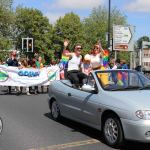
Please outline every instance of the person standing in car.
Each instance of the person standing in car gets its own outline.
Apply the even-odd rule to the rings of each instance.
[[[81,72],[81,67],[80,69],[82,57],[81,54],[81,52],[82,48],[80,44],[76,44],[74,48],[74,52],[70,52],[64,54],[67,56],[69,56],[68,67],[67,71],[68,75],[68,79],[70,79],[70,80],[75,87],[78,88],[83,84],[83,79],[87,77],[84,73]],[[67,46],[68,45],[67,41],[65,41],[64,44],[64,46]]]

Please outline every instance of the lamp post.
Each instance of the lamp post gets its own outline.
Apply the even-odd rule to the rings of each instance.
[[[61,47],[60,51],[58,51],[56,52],[57,58],[61,59],[61,55],[63,50],[63,42],[62,44],[61,40],[56,40],[55,43],[56,44],[60,45]],[[64,33],[62,32],[60,28],[59,27],[55,33],[57,36],[63,37]]]
[[[109,51],[110,49],[110,29],[111,15],[111,0],[109,0],[109,4],[108,15],[108,40],[107,47]]]

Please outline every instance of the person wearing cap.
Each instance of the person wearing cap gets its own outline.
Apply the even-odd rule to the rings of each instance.
[[[81,54],[81,50],[82,48],[80,44],[76,44],[74,48],[74,52],[70,53],[70,52],[64,54],[70,58],[70,60],[68,62],[68,67],[67,71],[68,75],[68,80],[69,78],[71,82],[75,87],[79,88],[83,83],[83,79],[87,77],[84,73],[82,73],[80,69],[82,57]],[[67,46],[68,44],[68,43],[66,40],[64,43],[64,46]]]

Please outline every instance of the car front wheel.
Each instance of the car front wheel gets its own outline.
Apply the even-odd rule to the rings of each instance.
[[[106,143],[110,146],[117,148],[121,146],[122,146],[123,142],[123,132],[120,121],[116,116],[110,115],[106,117],[104,121],[103,128],[103,133]]]
[[[59,120],[61,116],[60,115],[60,111],[58,103],[55,101],[53,101],[51,105],[51,115],[54,120],[58,121]]]

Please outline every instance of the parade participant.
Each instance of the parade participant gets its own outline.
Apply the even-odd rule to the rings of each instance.
[[[121,64],[122,69],[128,69],[128,67],[125,60],[121,60],[120,64]]]
[[[69,56],[64,55],[67,53],[69,53],[69,49],[68,51],[67,47],[69,43],[69,42],[70,41],[66,40],[64,42],[64,48],[61,58],[59,65],[60,69],[60,79],[65,79],[67,76],[67,70],[68,66]]]
[[[90,63],[91,59],[89,54],[86,54],[84,57],[83,63],[81,64],[82,72],[87,75],[89,75],[89,74],[92,70],[91,64]]]
[[[122,69],[122,67],[120,63],[120,59],[114,60],[116,59],[112,59],[113,66],[112,69]]]
[[[36,68],[41,69],[44,67],[42,60],[42,57],[40,56],[39,56],[37,61],[36,59]],[[44,87],[42,85],[41,87],[41,91],[43,94],[44,91]],[[38,94],[38,86],[35,86],[35,90],[37,91]],[[36,93],[36,92],[35,91],[35,93]]]
[[[74,52],[70,53],[68,53],[64,54],[70,58],[70,60],[68,62],[68,70],[67,68],[68,77],[74,86],[78,88],[83,84],[83,79],[87,77],[85,74],[80,71],[81,59],[82,61],[81,50],[82,48],[80,44],[76,44],[74,50]],[[67,45],[68,43],[66,42],[65,44]]]
[[[40,56],[39,56],[37,61],[36,59],[36,67],[40,69],[44,67],[42,60],[42,57]]]
[[[19,66],[17,58],[17,51],[15,50],[13,50],[10,55],[10,59],[9,57],[6,62],[8,65],[8,66],[12,66],[17,67]]]
[[[101,44],[97,43],[99,44],[95,44],[93,50],[92,49],[91,60],[91,65],[93,70],[95,70],[100,69],[103,64],[103,54],[104,50],[102,49]]]
[[[18,67],[19,66],[17,58],[17,52],[18,51],[14,50],[10,53],[10,57],[8,58],[6,62],[8,66]],[[11,92],[11,86],[8,86],[8,94],[12,93]],[[16,86],[17,94],[20,94],[20,90],[19,89],[21,88],[17,87]]]
[[[34,59],[35,57],[37,61],[39,57],[39,54],[37,50],[34,50],[35,54],[34,52]]]
[[[27,59],[24,59],[21,61],[21,65],[19,66],[20,69],[23,69],[23,68],[29,68],[28,62]],[[30,87],[26,87],[26,93],[28,96],[32,94],[29,92],[29,89]],[[21,88],[22,89],[22,88]],[[21,91],[22,91],[22,90]]]
[[[0,65],[3,65],[3,62],[0,58]]]
[[[32,62],[31,60],[29,65],[33,68],[37,68],[36,63],[36,58],[32,58]],[[38,91],[38,86],[34,86],[34,94],[38,95],[36,94],[40,93]],[[32,90],[31,88],[30,90]]]

